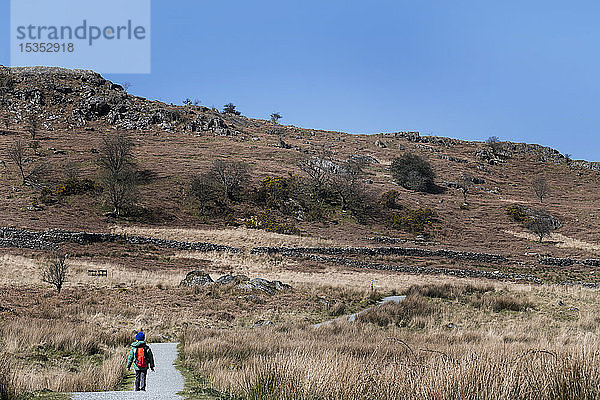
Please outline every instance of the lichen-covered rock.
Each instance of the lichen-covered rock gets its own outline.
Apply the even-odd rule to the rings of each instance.
[[[210,275],[201,270],[196,270],[188,273],[184,279],[180,282],[179,286],[204,286],[209,285],[214,283],[214,282]]]
[[[244,275],[234,275],[228,274],[220,277],[214,282],[217,284],[221,284],[225,285],[230,284],[238,284],[243,283],[249,281],[248,277]]]
[[[279,281],[269,281],[265,279],[260,278],[256,278],[249,281],[243,283],[239,285],[240,289],[248,291],[261,291],[270,295],[274,295],[280,292],[286,291],[291,289],[291,286],[283,283]]]

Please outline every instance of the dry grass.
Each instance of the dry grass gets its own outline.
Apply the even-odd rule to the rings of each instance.
[[[561,248],[570,248],[582,250],[592,253],[600,254],[600,245],[568,237],[558,233],[551,233],[545,240],[546,243],[551,243]],[[536,235],[526,232],[519,232],[507,230],[504,232],[512,235],[521,238],[533,241],[538,241],[539,239]]]
[[[334,246],[337,242],[321,238],[279,234],[260,230],[242,228],[220,229],[207,229],[203,230],[184,228],[154,228],[134,226],[115,226],[110,229],[112,233],[139,235],[158,238],[194,242],[208,242],[242,248],[249,250],[254,247],[261,246]]]
[[[426,298],[417,293],[411,294],[406,305],[387,305],[380,307],[370,316],[365,313],[356,324],[335,324],[318,328],[284,325],[274,328],[223,330],[191,330],[186,332],[184,348],[185,363],[208,379],[215,388],[246,399],[493,399],[595,399],[600,397],[600,348],[597,291],[571,288],[546,287],[512,290],[511,286],[492,292],[485,289],[470,292],[464,288],[428,290],[432,297]],[[510,311],[511,306],[495,307],[491,302],[484,307],[464,301],[478,296],[496,298],[499,303],[512,303],[506,299],[519,299],[519,304],[535,301],[539,308],[525,311]],[[574,312],[556,304],[557,299],[579,306],[579,311]],[[382,330],[379,325],[391,325]]]
[[[68,260],[69,269],[65,286],[106,287],[113,287],[122,285],[151,286],[161,285],[167,287],[176,287],[185,276],[185,271],[173,270],[150,271],[131,268],[121,263],[107,262],[96,262],[74,259]],[[18,286],[41,285],[40,268],[43,263],[42,259],[37,260],[17,255],[5,254],[0,257],[0,285],[14,285]],[[103,269],[108,271],[108,276],[101,278],[88,275],[88,270],[97,270]]]
[[[70,322],[65,319],[47,320],[20,317],[9,321],[5,321],[0,329],[1,344],[0,351],[6,363],[10,364],[13,372],[11,386],[18,392],[48,389],[55,391],[104,390],[116,388],[122,379],[124,356],[127,350],[125,347],[130,338],[124,331],[116,335],[112,335],[92,324]]]

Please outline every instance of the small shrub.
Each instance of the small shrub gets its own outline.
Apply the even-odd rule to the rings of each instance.
[[[472,302],[473,305],[477,307],[487,307],[496,312],[500,312],[505,310],[518,312],[519,311],[526,311],[527,309],[534,308],[534,304],[529,301],[530,300],[515,297],[507,294],[503,294],[498,296],[485,296]]]
[[[292,192],[296,183],[296,178],[291,176],[289,177],[267,177],[260,182],[259,186],[255,192],[256,202],[269,208],[278,209],[285,213],[287,204],[292,196]]]
[[[436,215],[434,211],[428,208],[419,208],[417,209],[407,209],[402,212],[394,213],[390,216],[389,223],[390,227],[394,229],[401,230],[414,234],[423,234],[426,230],[432,226],[435,221]]]
[[[435,174],[429,162],[422,157],[411,153],[407,153],[393,160],[390,167],[391,174],[394,181],[406,189],[424,192],[431,191],[434,187],[434,182]]]
[[[55,189],[55,194],[59,196],[68,196],[75,195],[97,190],[98,186],[93,180],[86,178],[82,180],[75,178],[68,178],[62,183],[58,185]]]
[[[340,301],[336,301],[331,307],[329,310],[329,314],[332,316],[341,316],[345,314],[346,312],[346,305],[345,303]]]
[[[521,206],[516,204],[512,204],[507,207],[506,210],[507,213],[514,221],[522,223],[529,221],[529,217]]]
[[[246,227],[250,229],[260,229],[269,232],[291,235],[299,235],[300,231],[297,227],[291,224],[280,223],[274,220],[271,216],[265,215],[259,216],[253,216],[245,221]]]
[[[399,197],[399,192],[395,190],[391,190],[384,192],[381,196],[381,203],[385,208],[392,209],[399,209],[400,207],[401,206],[397,203],[398,195]]]
[[[414,319],[418,317],[425,317],[430,315],[435,311],[429,302],[421,296],[412,294],[408,296],[402,301],[398,303],[391,302],[378,306],[372,308],[365,311],[358,316],[357,320],[363,323],[372,323],[381,326],[387,326],[391,325],[406,326]]]

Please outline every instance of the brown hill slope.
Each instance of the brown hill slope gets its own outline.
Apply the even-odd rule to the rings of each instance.
[[[569,162],[555,150],[535,145],[506,143],[502,145],[503,162],[495,159],[486,143],[422,136],[415,133],[389,133],[373,135],[350,135],[345,133],[304,129],[228,114],[200,106],[174,106],[129,95],[119,86],[90,71],[74,71],[52,68],[10,68],[2,73],[9,78],[2,91],[0,117],[4,134],[0,136],[0,158],[5,164],[2,176],[0,214],[2,224],[39,229],[60,228],[107,231],[115,222],[106,218],[97,195],[68,196],[54,204],[32,207],[32,203],[39,203],[40,187],[21,186],[15,166],[6,157],[8,147],[17,137],[34,143],[28,154],[29,162],[47,165],[51,172],[46,183],[53,190],[75,170],[82,177],[96,178],[96,159],[103,135],[125,133],[133,135],[138,163],[152,177],[141,188],[140,203],[148,212],[133,224],[139,225],[186,228],[223,228],[225,219],[200,220],[184,196],[191,177],[208,169],[215,159],[242,160],[253,166],[254,183],[267,176],[303,175],[297,164],[308,157],[319,156],[324,148],[330,149],[334,161],[341,162],[355,155],[372,157],[374,161],[365,167],[367,188],[377,195],[391,189],[398,190],[403,207],[429,207],[437,213],[439,220],[432,238],[444,247],[522,256],[526,253],[542,253],[557,256],[593,257],[600,253],[599,178],[595,163]],[[469,196],[469,208],[462,207],[462,194],[451,187],[439,194],[416,193],[402,188],[392,182],[388,170],[391,160],[407,152],[418,154],[428,159],[436,173],[436,184],[443,186],[458,180],[463,171],[481,179]],[[543,174],[553,191],[542,206],[564,224],[549,243],[540,245],[527,238],[525,229],[507,216],[506,206],[515,203],[541,208],[531,189],[532,178]],[[338,211],[324,221],[293,221],[305,235],[331,239],[343,244],[366,243],[363,238],[380,235],[411,238],[409,234],[393,230],[381,220],[362,224]],[[35,115],[40,125],[36,141],[29,139],[27,128],[29,115]],[[239,223],[259,210],[240,204],[234,218]]]

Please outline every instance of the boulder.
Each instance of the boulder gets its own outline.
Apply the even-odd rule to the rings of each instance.
[[[273,295],[279,292],[290,290],[291,286],[283,283],[279,281],[269,281],[265,279],[260,278],[256,278],[249,281],[243,283],[239,285],[240,289],[248,291],[261,291],[270,295]]]
[[[214,283],[214,282],[210,275],[201,270],[196,270],[188,273],[185,278],[181,281],[179,286],[204,286],[209,285]]]
[[[350,158],[352,160],[364,163],[365,164],[379,164],[379,161],[375,158],[374,157],[369,155],[353,154]]]
[[[222,276],[217,279],[215,283],[218,284],[224,284],[222,285],[230,284],[235,283],[233,284],[238,284],[243,283],[249,281],[248,277],[244,275],[234,275],[228,274]]]
[[[378,140],[375,141],[375,145],[378,147],[383,148],[387,148],[387,144],[383,141],[378,139]]]
[[[254,323],[251,327],[252,328],[256,328],[261,327],[274,325],[274,323],[272,321],[268,320],[258,320],[258,321]]]

